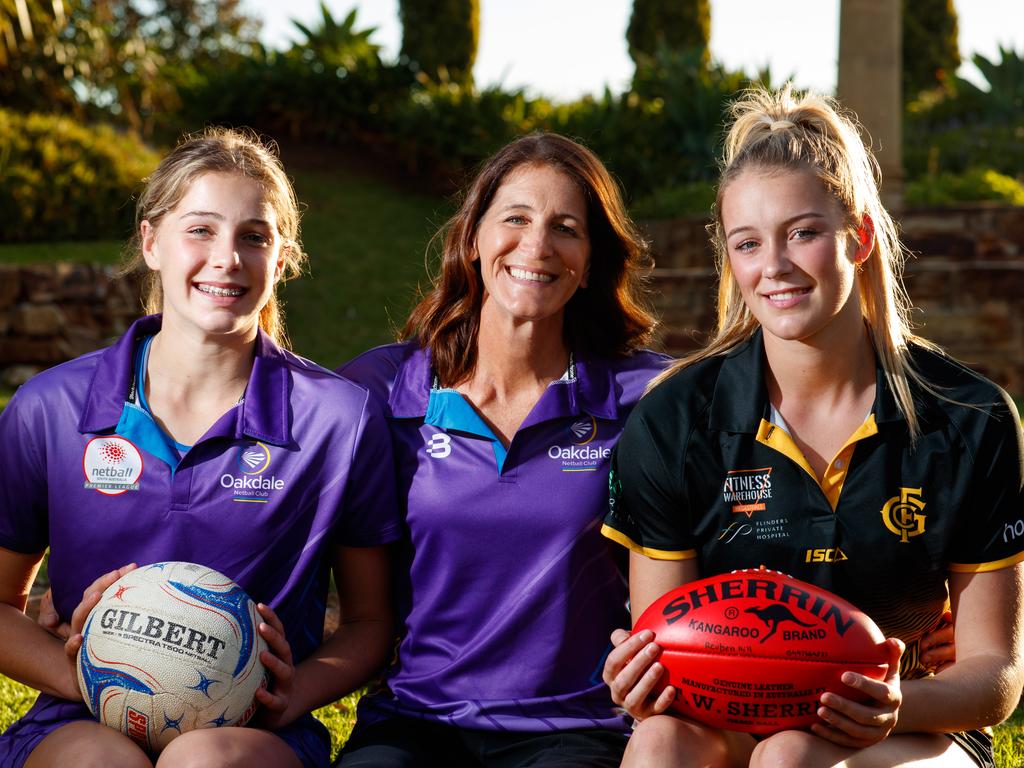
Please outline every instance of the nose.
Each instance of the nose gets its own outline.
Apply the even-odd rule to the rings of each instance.
[[[240,264],[240,257],[237,249],[233,241],[229,239],[222,239],[214,244],[211,248],[209,256],[209,262],[211,266],[229,271],[237,268]]]
[[[762,276],[766,278],[773,279],[786,274],[791,270],[791,264],[785,247],[770,242],[763,250]]]
[[[543,259],[551,255],[552,249],[552,242],[550,230],[545,226],[533,226],[524,234],[520,244],[520,248],[525,254],[539,259]]]

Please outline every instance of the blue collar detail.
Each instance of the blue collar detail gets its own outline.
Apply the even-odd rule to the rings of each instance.
[[[492,447],[499,473],[507,456],[507,449],[476,411],[460,393],[452,389],[430,389],[424,423],[446,430],[452,430],[480,437],[491,441]]]

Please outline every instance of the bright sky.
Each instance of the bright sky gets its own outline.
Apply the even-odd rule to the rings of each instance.
[[[607,84],[614,92],[626,89],[634,68],[626,50],[625,33],[632,5],[631,0],[481,0],[481,31],[474,76],[479,87],[499,83],[507,87],[525,87],[530,95],[546,95],[563,101],[601,92]],[[832,93],[835,85],[838,42],[839,0],[712,0],[712,56],[732,69],[741,68],[750,73],[769,64],[776,83],[791,75],[798,86]],[[998,60],[998,45],[1024,52],[1024,2],[1020,0],[953,0],[958,12],[961,56],[967,61],[974,52]],[[377,28],[372,40],[383,47],[385,59],[395,59],[401,43],[401,27],[398,20],[398,0],[325,0],[336,19],[343,19],[352,8],[358,8],[356,29]],[[315,24],[320,15],[320,0],[246,0],[249,10],[264,20],[264,42],[282,49],[301,36],[291,25],[290,18]],[[976,77],[973,65],[965,64],[960,74],[972,79]]]

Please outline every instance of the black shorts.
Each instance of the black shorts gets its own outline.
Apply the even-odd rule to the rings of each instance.
[[[946,735],[968,754],[980,768],[995,768],[993,748],[993,740],[991,734],[985,730],[975,730],[963,732],[951,733]]]
[[[396,717],[356,730],[334,764],[338,768],[501,768],[525,766],[540,768],[618,768],[627,742],[626,734],[602,729],[571,730],[555,732],[520,732],[469,730],[433,721]]]

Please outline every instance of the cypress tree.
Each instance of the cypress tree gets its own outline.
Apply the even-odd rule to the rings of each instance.
[[[903,0],[902,29],[903,96],[906,101],[912,100],[923,90],[932,89],[943,84],[954,75],[961,62],[958,44],[958,20],[953,0]]]
[[[440,70],[445,69],[451,81],[472,82],[472,68],[476,57],[479,35],[479,0],[400,0],[399,9],[403,32],[401,54],[406,57],[422,72],[433,78],[437,77]]]
[[[660,44],[673,51],[699,50],[702,63],[706,65],[710,60],[709,45],[711,21],[710,0],[634,0],[632,13],[626,35],[631,58],[638,63],[638,56],[654,56]]]

